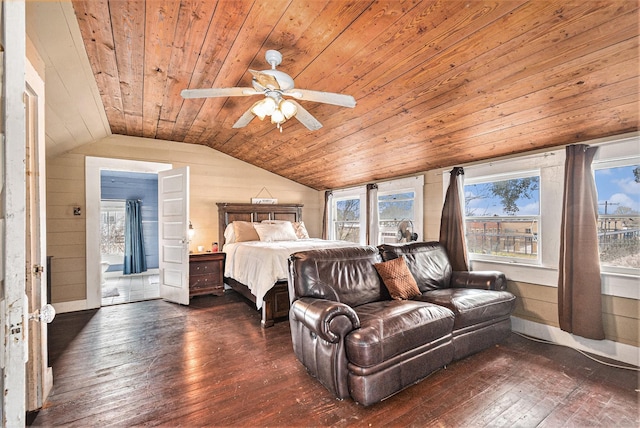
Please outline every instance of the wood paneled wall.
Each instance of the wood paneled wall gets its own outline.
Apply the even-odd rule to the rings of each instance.
[[[640,321],[640,301],[632,299],[613,296],[603,295],[602,309],[605,333],[606,339],[636,347],[640,346],[640,333],[639,329]],[[517,296],[517,305],[513,315],[523,319],[555,327],[559,327],[557,307],[557,288],[522,282],[509,281],[508,289]]]
[[[196,232],[193,245],[206,245],[218,240],[216,202],[248,202],[264,187],[281,202],[304,203],[303,218],[312,237],[319,237],[321,233],[323,194],[203,146],[120,136],[113,136],[99,142],[83,146],[73,152],[49,160],[47,164],[47,221],[48,255],[54,256],[52,271],[52,295],[54,303],[85,299],[85,216],[73,217],[73,206],[84,206],[84,166],[85,156],[120,158],[172,163],[177,167],[189,164],[191,168],[191,216]],[[515,316],[546,325],[557,326],[557,290],[553,287],[529,283],[509,281],[509,289],[519,298]],[[603,309],[607,339],[639,347],[639,301],[604,295]],[[424,201],[424,220],[425,240],[438,240],[443,193],[443,181],[449,177],[440,170],[425,172]]]
[[[190,165],[190,218],[196,231],[192,244],[193,250],[199,245],[209,246],[214,241],[219,241],[217,234],[217,215],[216,202],[248,202],[265,187],[279,202],[304,203],[303,218],[312,237],[320,237],[321,231],[323,193],[268,172],[203,146],[140,138],[113,135],[100,141],[85,145],[69,153],[47,160],[47,254],[52,256],[52,300],[57,303],[86,299],[85,249],[86,212],[85,205],[85,157],[89,156],[170,163],[175,167]],[[82,216],[73,216],[73,206],[82,206]]]

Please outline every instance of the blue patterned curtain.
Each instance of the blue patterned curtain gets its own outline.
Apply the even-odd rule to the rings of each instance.
[[[141,204],[139,200],[134,200],[128,199],[126,203],[125,234],[125,241],[124,274],[138,273],[147,271],[145,250],[144,249],[141,210]]]

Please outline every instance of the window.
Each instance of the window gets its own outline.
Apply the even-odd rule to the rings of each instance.
[[[100,230],[101,232],[100,245],[101,254],[110,260],[117,261],[117,263],[121,263],[124,256],[125,236],[125,200],[102,200],[100,214]]]
[[[361,212],[361,203],[360,198],[336,199],[334,219],[335,219],[334,223],[335,239],[344,240],[358,243],[361,239],[362,230],[360,226]]]
[[[378,199],[379,243],[389,243],[406,242],[410,240],[405,235],[408,233],[415,233],[414,201],[415,197],[415,192],[411,191],[400,193],[392,193],[384,194],[378,193]]]
[[[339,239],[364,244],[377,245],[381,243],[398,242],[398,230],[402,229],[406,234],[418,234],[418,239],[422,239],[423,207],[423,196],[424,176],[417,176],[378,183],[371,186],[367,196],[367,186],[334,191],[330,201],[330,239]],[[367,225],[369,229],[369,239],[367,239]]]
[[[366,238],[366,198],[364,188],[352,188],[333,192],[330,202],[330,239],[340,240],[344,240],[361,244],[365,244]]]
[[[627,273],[637,273],[640,268],[640,158],[627,159],[594,163],[594,173],[598,196],[598,236],[601,265],[603,271]]]
[[[502,270],[510,280],[556,287],[558,279],[564,176],[565,148],[476,164],[465,167],[466,230],[470,263],[473,270]],[[602,286],[603,294],[640,300],[639,269],[637,263],[639,256],[638,235],[640,208],[640,185],[636,180],[640,158],[638,151],[640,138],[636,133],[612,138],[583,143],[599,147],[593,162],[600,214],[600,239]],[[538,190],[530,192],[529,198],[515,198],[516,213],[505,210],[505,205],[492,191],[491,183],[519,179],[538,176]],[[496,251],[496,241],[499,233],[502,245],[507,222],[517,220],[530,224],[524,226],[504,252]],[[489,244],[487,235],[493,233],[493,246]],[[443,178],[443,195],[448,184]]]
[[[517,259],[530,262],[539,263],[540,177],[539,170],[519,173],[489,177],[477,177],[464,185],[466,238],[469,253],[484,258],[510,260]]]

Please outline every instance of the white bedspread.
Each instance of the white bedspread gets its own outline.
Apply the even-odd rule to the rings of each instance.
[[[280,280],[286,280],[288,276],[288,256],[295,252],[316,249],[354,246],[359,245],[352,242],[324,240],[312,238],[293,241],[281,241],[273,242],[251,241],[238,243],[226,244],[223,249],[226,254],[225,271],[223,276],[232,278],[248,287],[256,298],[256,305],[259,310],[262,306],[264,295]]]

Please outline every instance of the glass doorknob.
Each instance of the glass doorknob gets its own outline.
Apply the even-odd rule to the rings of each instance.
[[[37,322],[51,323],[55,317],[56,313],[55,308],[50,304],[45,304],[41,309],[37,310],[29,315],[29,319],[32,320],[39,321]]]

